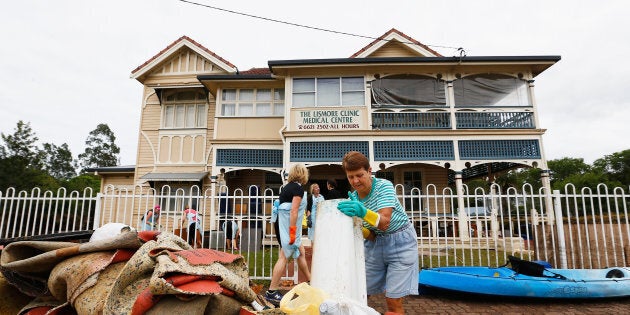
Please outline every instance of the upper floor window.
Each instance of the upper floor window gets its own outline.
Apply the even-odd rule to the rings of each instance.
[[[163,104],[163,119],[162,124],[163,128],[206,128],[207,116],[206,105],[207,101],[206,97],[203,93],[196,91],[184,91],[182,92],[177,92],[167,95]]]
[[[222,89],[221,110],[223,116],[255,117],[260,116],[284,116],[284,89],[273,88],[275,89]]]
[[[335,106],[356,106],[365,104],[364,77],[336,77],[334,78],[299,78],[293,79],[293,107],[312,107]]]
[[[376,79],[371,83],[372,97],[372,105],[377,106],[431,106],[446,107],[446,101],[445,85],[442,80],[427,76],[402,74],[403,75],[394,75]]]
[[[478,74],[464,77],[453,82],[453,87],[455,99],[455,106],[459,107],[468,106],[530,106],[531,104],[528,95],[528,85],[526,81],[516,77],[500,74]]]

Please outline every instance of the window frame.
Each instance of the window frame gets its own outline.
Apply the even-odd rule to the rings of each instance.
[[[219,117],[283,117],[284,115],[285,97],[284,88],[224,88],[220,90],[219,105],[220,113]],[[241,100],[241,91],[252,91],[252,98],[250,99]],[[268,91],[269,98],[259,100],[259,91]],[[241,114],[241,107],[245,108],[251,106],[251,111],[245,115]],[[235,94],[233,99],[226,100],[227,91],[233,91]],[[269,106],[264,115],[260,113],[259,105]],[[227,115],[225,113],[226,106],[229,106],[233,108],[233,114]]]
[[[365,96],[366,90],[366,85],[365,76],[344,76],[342,77],[297,77],[292,79],[293,87],[291,95],[292,99],[292,108],[324,107],[366,106]],[[320,104],[320,97],[325,93],[320,86],[319,81],[329,81],[336,78],[337,82],[336,89],[333,91],[337,92],[337,102],[334,104]],[[344,104],[344,96],[352,94],[357,94],[361,92],[363,97],[361,103],[357,104]],[[344,81],[349,79],[359,79],[362,81],[361,85],[361,89],[350,89],[344,90]],[[313,90],[300,90],[296,92],[295,86],[297,80],[302,81],[312,81]],[[309,96],[313,99],[312,103],[308,102],[301,104],[297,104],[301,102],[296,102],[296,96]],[[322,84],[321,87],[326,86]]]
[[[194,90],[181,90],[179,91],[174,91],[164,96],[161,106],[161,117],[160,128],[173,130],[178,129],[184,129],[207,128],[208,107],[208,100],[206,94],[200,91]],[[195,94],[195,98],[177,98],[191,92]]]
[[[532,107],[533,103],[530,93],[530,87],[528,81],[520,76],[496,72],[490,73],[475,73],[460,77],[453,81],[453,97],[452,102],[455,108],[473,108],[477,107],[492,108],[501,108]],[[498,82],[500,80],[511,81],[509,84],[503,83],[497,85],[493,88],[500,89],[502,84],[505,91],[501,92],[495,92],[491,94],[477,87],[479,80],[494,81]],[[487,97],[505,95],[505,96],[493,102],[474,103],[468,100],[475,100],[467,95],[466,91],[470,92],[482,91],[477,94],[488,94]],[[510,90],[506,90],[509,86]]]

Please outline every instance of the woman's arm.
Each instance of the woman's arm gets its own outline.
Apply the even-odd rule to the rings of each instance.
[[[299,209],[302,199],[302,197],[298,196],[294,196],[292,200],[292,203],[290,215],[290,222],[289,226],[296,226],[297,224],[297,217]]]
[[[377,211],[380,217],[377,228],[382,231],[386,231],[388,228],[391,220],[391,216],[393,211],[393,208],[389,207],[385,208],[382,208]]]
[[[294,244],[295,241],[297,237],[297,219],[300,203],[301,205],[302,197],[298,196],[294,196],[292,200],[292,204],[290,213],[289,232],[290,239],[289,242],[290,245]]]

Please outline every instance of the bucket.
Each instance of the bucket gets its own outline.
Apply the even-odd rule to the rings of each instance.
[[[321,201],[318,205],[314,235],[311,276],[311,285],[328,293],[333,299],[338,298],[350,299],[367,306],[367,297],[363,238],[361,230],[362,219],[352,218],[340,212],[337,208],[338,203],[344,200],[336,199]]]
[[[297,285],[284,295],[280,302],[280,310],[288,314],[305,315],[320,315],[319,308],[320,304],[327,298],[327,294],[323,291],[317,288],[311,286],[304,282]]]

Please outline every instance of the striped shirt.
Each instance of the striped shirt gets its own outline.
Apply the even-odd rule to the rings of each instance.
[[[386,231],[382,231],[364,222],[363,225],[379,235],[384,234],[391,233],[396,231],[408,224],[409,220],[402,206],[397,197],[392,183],[385,179],[372,177],[372,189],[368,196],[364,199],[360,199],[356,191],[352,192],[358,200],[362,202],[366,208],[376,212],[384,208],[393,208],[390,223],[388,228]]]

